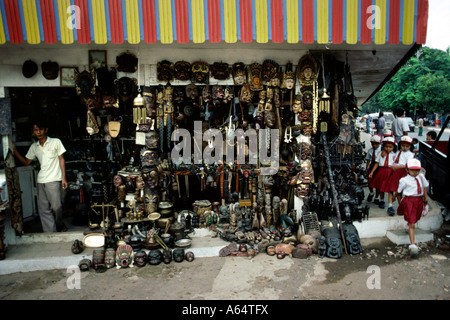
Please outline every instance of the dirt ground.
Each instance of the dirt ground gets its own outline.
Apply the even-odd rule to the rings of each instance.
[[[420,243],[421,251],[417,257],[410,257],[406,245],[395,245],[386,238],[363,240],[363,253],[359,255],[343,255],[341,259],[320,258],[315,254],[306,259],[298,259],[287,256],[283,259],[261,253],[250,259],[246,257],[223,257],[197,258],[191,262],[184,261],[179,263],[173,261],[169,264],[147,265],[141,268],[110,269],[103,273],[98,273],[93,270],[85,272],[66,270],[59,270],[18,273],[0,276],[0,300],[179,300],[183,301],[224,300],[246,301],[265,300],[450,300],[450,251],[443,246],[437,248],[439,242]],[[450,229],[448,222],[437,234],[438,239],[446,239]]]

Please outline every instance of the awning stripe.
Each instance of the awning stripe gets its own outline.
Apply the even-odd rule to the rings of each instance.
[[[144,41],[149,44],[157,42],[156,20],[155,11],[154,0],[143,1],[143,11],[144,33]],[[178,27],[183,24],[176,23]],[[177,0],[180,2],[186,2],[181,0]],[[180,36],[179,36],[177,41],[180,41]],[[178,31],[178,36],[180,33]]]
[[[189,41],[189,20],[188,15],[187,0],[175,0],[176,20],[177,42],[182,43],[188,43]]]
[[[298,14],[299,10],[299,6],[301,9],[301,4],[297,3],[299,2],[295,0],[286,0],[286,12],[287,10],[286,16],[287,42],[290,43],[297,43],[300,35],[300,31],[298,27],[300,25],[299,22],[299,16]]]
[[[5,28],[7,25],[8,24],[4,23],[5,19],[4,8],[4,4],[0,2],[0,44],[2,44],[6,43],[7,40],[6,37],[7,32],[6,32]]]
[[[415,1],[413,0],[404,0],[403,21],[403,43],[406,44],[412,44],[413,42],[413,38],[414,26],[415,22],[414,19],[415,5]]]
[[[8,26],[9,26],[10,38],[10,42],[14,44],[19,44],[23,42],[22,27],[20,20],[18,5],[17,1],[13,0],[5,0],[5,8]]]
[[[389,28],[389,43],[392,44],[397,44],[399,43],[400,23],[400,1],[390,0],[389,21],[390,19]]]
[[[328,26],[329,21],[328,17],[329,11],[329,4],[328,0],[317,0],[317,42],[322,44],[324,43],[328,43],[329,41],[329,24]]]
[[[60,42],[66,44],[77,42],[84,45],[93,42],[97,44],[113,43],[117,45],[126,41],[132,44],[137,44],[143,41],[150,44],[160,41],[166,45],[175,42],[184,43],[224,42],[229,43],[241,42],[246,43],[254,41],[261,43],[325,43],[372,44],[425,44],[426,38],[429,0],[0,0],[0,44],[9,42],[15,44],[26,42],[32,44]]]
[[[422,44],[426,43],[428,14],[429,5],[427,0],[419,0],[418,3],[418,8],[416,12],[417,16],[417,23],[416,38],[416,42],[418,43],[422,43]],[[421,13],[423,14],[418,14]]]
[[[313,43],[314,41],[314,0],[302,0],[302,24],[303,28],[302,29],[303,33],[302,34],[303,42],[306,43]]]
[[[236,18],[236,4],[235,0],[224,0],[224,20],[225,38],[225,42],[230,43],[234,43],[237,41]]]
[[[380,7],[380,12],[376,13],[375,22],[375,44],[384,44],[386,41],[386,28],[387,12],[386,7],[387,9],[387,1],[385,0],[376,0],[376,5],[379,9]]]
[[[272,1],[271,4],[271,14],[272,38],[272,42],[277,43],[282,43],[284,40],[284,36],[283,13],[283,1]]]
[[[25,24],[25,28],[26,36],[24,36],[24,39],[27,39],[28,43],[32,44],[36,44],[40,42],[39,26],[37,20],[37,14],[36,5],[34,0],[22,0],[20,3],[23,11],[23,19]]]
[[[208,26],[209,34],[208,32],[209,40],[210,42],[215,43],[220,42],[222,37],[221,36],[221,29],[220,4],[220,0],[212,0],[208,2]]]
[[[343,13],[344,11],[343,0],[333,0],[332,5],[332,42],[336,44],[339,44],[343,42],[343,21],[344,21],[343,17],[344,17]]]
[[[372,0],[361,0],[361,21],[360,25],[361,35],[361,40],[360,40],[362,44],[370,44],[372,41],[371,36],[372,38],[372,28],[368,27],[372,25],[372,15],[373,9],[372,4]]]
[[[253,40],[253,30],[252,28],[253,24],[252,19],[253,21],[252,14],[252,0],[240,0],[240,15],[241,37],[241,42],[246,43],[252,42]]]

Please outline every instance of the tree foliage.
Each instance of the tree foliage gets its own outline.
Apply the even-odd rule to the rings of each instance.
[[[436,113],[445,113],[450,111],[450,48],[445,51],[426,47],[422,47],[415,55],[411,57],[407,63],[385,84],[381,90],[377,93],[362,107],[362,111],[377,112],[378,110],[385,111],[393,111],[401,107],[410,115]]]

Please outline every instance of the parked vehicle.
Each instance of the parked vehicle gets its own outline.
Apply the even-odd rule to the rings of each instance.
[[[392,112],[383,112],[383,115],[385,119],[385,129],[391,129],[392,125],[392,121],[393,122],[395,118]],[[379,115],[379,113],[371,113],[370,115],[372,119],[371,128],[375,128],[375,124],[377,123]]]
[[[415,124],[412,118],[410,117],[405,117],[404,119],[408,122],[409,130],[410,132],[414,132],[415,130]]]
[[[420,141],[419,143],[420,158],[422,166],[425,170],[425,175],[430,184],[429,193],[431,198],[443,204],[448,209],[450,209],[450,190],[448,182],[450,179],[450,159],[448,156],[449,141],[439,141],[443,133],[444,133],[445,127],[450,121],[450,116],[448,116],[445,122],[445,126],[440,131],[435,141]]]

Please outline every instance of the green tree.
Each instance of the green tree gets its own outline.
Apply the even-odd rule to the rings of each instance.
[[[427,112],[432,113],[450,112],[450,81],[442,75],[438,75],[430,73],[425,75],[421,76],[417,79],[417,84],[418,92],[416,96],[418,103],[422,105]]]
[[[414,115],[416,112],[425,113],[448,111],[449,105],[448,84],[450,80],[450,48],[445,51],[426,47],[422,47],[415,55],[411,57],[389,81],[363,106],[363,110],[374,111],[393,111],[400,107],[406,110],[410,114]]]

